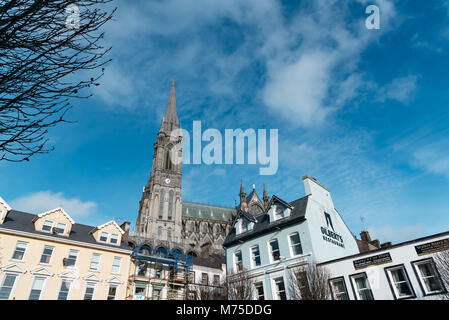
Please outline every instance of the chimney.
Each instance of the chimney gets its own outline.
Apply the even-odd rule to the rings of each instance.
[[[123,235],[123,240],[126,242],[128,242],[129,236],[130,226],[130,222],[126,220],[123,224],[120,225],[120,227],[126,232]]]
[[[392,246],[392,242],[386,242],[382,244],[381,243],[381,248],[387,248]]]
[[[370,235],[368,231],[364,230],[360,233],[361,240],[362,240],[369,243],[372,241]]]
[[[306,195],[310,195],[312,199],[313,199],[325,206],[325,208],[334,209],[332,198],[331,198],[329,189],[320,183],[314,178],[307,175],[304,175],[302,178]]]
[[[379,249],[381,248],[380,241],[376,239],[376,240],[371,241],[370,243],[374,246]]]

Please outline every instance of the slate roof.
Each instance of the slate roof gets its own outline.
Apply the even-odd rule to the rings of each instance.
[[[4,221],[0,226],[0,230],[5,229],[14,230],[41,235],[49,236],[55,238],[55,240],[60,239],[69,239],[75,241],[83,242],[91,244],[95,244],[113,248],[118,248],[127,250],[131,250],[127,243],[122,240],[120,246],[104,243],[98,243],[90,232],[96,227],[76,223],[72,225],[71,231],[69,237],[38,231],[35,230],[33,220],[37,215],[14,210],[8,211],[8,213]]]
[[[257,221],[254,225],[253,229],[238,235],[236,235],[235,227],[231,228],[231,229],[223,244],[225,248],[230,246],[241,241],[245,241],[250,239],[261,235],[271,231],[277,228],[286,226],[290,224],[299,222],[305,220],[305,214],[308,201],[308,196],[295,200],[287,204],[293,207],[293,208],[289,217],[275,221],[270,223],[267,211],[254,217]],[[273,196],[278,199],[280,198]]]
[[[182,215],[183,217],[222,221],[227,222],[231,222],[233,218],[237,211],[233,208],[217,206],[213,205],[203,204],[192,202],[183,201],[182,206]]]
[[[193,257],[192,261],[194,266],[195,265],[201,266],[218,269],[222,269],[222,264],[225,264],[225,256],[212,253],[209,259],[198,257]]]

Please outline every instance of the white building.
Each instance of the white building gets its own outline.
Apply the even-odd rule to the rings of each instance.
[[[318,265],[326,268],[331,275],[330,283],[333,299],[378,300],[407,299],[441,299],[448,288],[440,276],[434,257],[438,252],[449,249],[449,232],[438,234],[401,243],[384,248],[325,262]]]

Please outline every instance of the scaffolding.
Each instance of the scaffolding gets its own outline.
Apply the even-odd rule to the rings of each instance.
[[[133,274],[131,280],[135,287],[138,288],[138,283],[142,282],[147,284],[144,289],[143,284],[141,288],[144,292],[143,299],[152,300],[160,300],[164,299],[171,300],[181,300],[186,299],[189,295],[189,284],[192,265],[192,256],[185,254],[177,249],[166,249],[162,247],[154,248],[146,244],[135,246],[131,254],[131,259],[134,264]],[[151,297],[148,293],[151,285],[152,291]],[[165,296],[162,292],[163,287],[166,287]],[[134,298],[134,291],[132,295]]]

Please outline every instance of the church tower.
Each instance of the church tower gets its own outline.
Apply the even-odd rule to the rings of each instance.
[[[179,122],[176,109],[175,84],[173,79],[166,111],[154,145],[152,171],[148,183],[143,190],[136,227],[136,235],[142,237],[156,239],[166,241],[180,241],[182,228],[182,207],[181,188],[182,162],[172,161],[172,149],[177,145],[179,159],[182,159],[182,135],[179,133],[171,142],[171,134],[173,130],[179,129]]]

